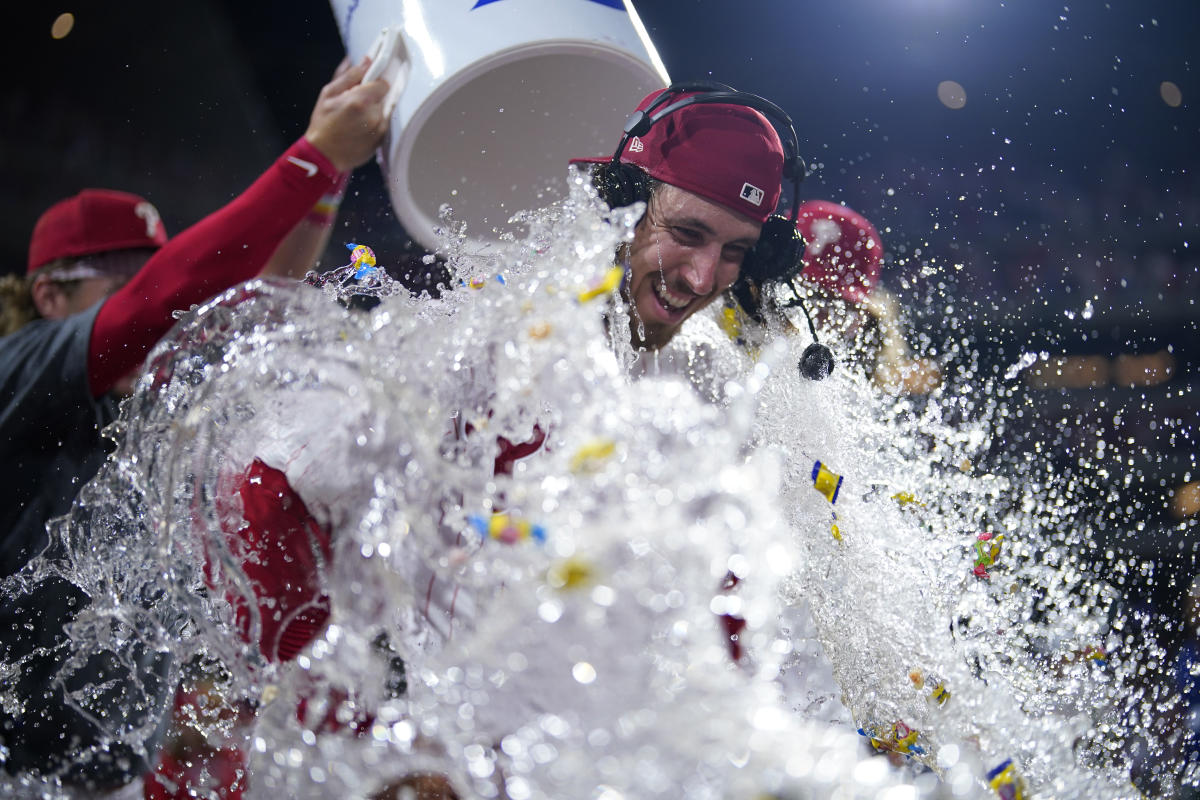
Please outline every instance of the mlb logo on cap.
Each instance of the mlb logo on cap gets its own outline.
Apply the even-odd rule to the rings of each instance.
[[[748,182],[743,185],[740,197],[756,206],[761,206],[764,198],[764,191]]]

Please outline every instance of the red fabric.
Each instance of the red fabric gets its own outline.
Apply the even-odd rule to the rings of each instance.
[[[739,662],[743,654],[743,649],[740,640],[740,634],[747,624],[744,618],[729,614],[720,614],[719,618],[727,637],[727,644],[731,659],[735,662]],[[721,586],[721,591],[726,594],[733,593],[740,582],[739,578],[732,572],[728,572]]]
[[[801,275],[848,302],[861,303],[878,280],[883,256],[882,242],[876,229],[866,218],[845,206],[828,201],[816,200],[802,203],[797,212],[797,228],[806,244]]]
[[[234,489],[242,501],[241,515],[246,523],[231,535],[233,552],[241,556],[244,569],[253,586],[262,623],[260,645],[267,658],[279,661],[291,660],[315,637],[328,621],[329,613],[328,597],[321,593],[319,561],[331,558],[331,540],[329,532],[317,523],[301,498],[290,485],[284,473],[256,459],[238,480]],[[500,452],[495,461],[495,474],[509,474],[516,460],[530,455],[541,447],[546,437],[537,425],[529,442],[515,444],[499,437]],[[230,597],[237,611],[237,621],[245,637],[249,638],[250,613],[242,598]]]
[[[142,361],[148,351],[174,324],[172,312],[202,302],[218,292],[255,276],[291,229],[310,211],[316,201],[334,186],[339,173],[316,148],[301,138],[240,196],[166,243],[126,286],[107,299],[96,318],[89,346],[89,386],[94,396],[101,396]]]
[[[36,223],[29,246],[28,269],[30,273],[53,260],[134,248],[159,248],[167,241],[167,235],[156,208],[143,198],[129,193],[103,189],[86,189],[74,196],[58,202],[43,213]]]
[[[264,655],[271,660],[284,661],[293,659],[327,623],[329,615],[328,597],[322,593],[320,584],[321,564],[331,558],[330,533],[317,523],[298,494],[292,489],[284,473],[256,459],[239,481],[236,491],[240,495],[245,525],[231,535],[233,552],[242,556],[244,570],[254,589],[262,628],[259,642]],[[251,616],[243,598],[231,598],[237,611],[237,621],[244,637],[249,638]]]
[[[539,426],[535,424],[532,438],[526,442],[514,444],[504,437],[496,437],[500,449],[494,463],[494,475],[511,475],[515,462],[530,455],[538,450],[544,442],[546,437],[545,433]]]
[[[143,796],[145,800],[192,800],[198,797],[211,798],[215,800],[241,800],[245,790],[246,755],[238,748],[230,746],[189,757],[185,763],[164,750],[154,771],[146,774],[143,781]]]
[[[620,155],[620,162],[640,167],[654,178],[697,194],[758,222],[763,223],[775,212],[782,188],[783,146],[773,125],[758,111],[742,105],[712,103],[687,106],[669,114],[653,124],[645,135],[631,138]],[[653,117],[676,102],[697,93],[675,93],[652,112]],[[661,89],[644,98],[637,110],[645,110],[663,93]],[[602,163],[610,161],[610,157],[575,159],[570,163]]]
[[[734,615],[722,614],[719,618],[727,637],[727,643],[731,659],[736,662],[741,661],[743,650],[740,641],[740,634],[746,625],[745,619]]]

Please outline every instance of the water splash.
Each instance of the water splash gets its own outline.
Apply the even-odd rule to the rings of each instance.
[[[466,797],[963,797],[987,793],[987,772],[1010,758],[1036,795],[1134,797],[1127,750],[1145,731],[1136,668],[1149,649],[1112,588],[1083,563],[1097,526],[1070,491],[1072,478],[1032,459],[995,471],[991,455],[1006,433],[1005,380],[967,371],[924,400],[884,395],[850,368],[819,384],[801,380],[794,367],[806,342],[773,319],[752,352],[730,340],[713,316],[694,320],[662,353],[635,353],[620,298],[589,297],[639,217],[632,211],[606,218],[576,175],[569,201],[523,219],[530,233],[478,258],[460,249],[466,233],[447,220],[449,266],[456,285],[437,299],[411,297],[381,276],[378,286],[326,279],[322,290],[255,281],[189,312],[162,346],[114,430],[119,450],[51,533],[63,559],[42,559],[4,585],[11,595],[46,577],[69,580],[92,600],[69,630],[75,658],[140,649],[170,657],[164,682],[140,682],[141,666],[126,662],[132,700],[154,708],[189,669],[207,664],[228,703],[248,702],[258,717],[244,737],[249,797],[369,795],[406,775],[441,773]],[[278,505],[316,518],[288,559],[309,562],[318,588],[299,611],[261,597],[262,569],[280,564],[236,534],[255,516],[243,488],[266,479],[257,462],[287,477]],[[330,619],[295,660],[280,663],[268,634],[321,605]],[[1004,537],[983,578],[974,571],[981,532]],[[497,473],[503,444],[535,441],[536,452]],[[816,461],[842,478],[837,495],[813,488]],[[139,747],[150,733],[111,722],[112,741]],[[80,708],[93,707],[101,687],[85,686],[71,695]],[[868,755],[867,735],[890,751],[898,769]],[[232,736],[228,720],[193,723],[216,738]],[[367,292],[378,304],[368,315],[348,301]],[[734,620],[740,660],[731,661],[728,620]],[[54,795],[54,785],[3,787]]]

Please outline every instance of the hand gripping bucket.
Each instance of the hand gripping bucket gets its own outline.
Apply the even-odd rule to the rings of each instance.
[[[348,55],[356,62],[369,53],[375,57],[372,73],[382,72],[398,89],[380,159],[396,214],[412,238],[433,250],[441,206],[449,204],[455,220],[466,223],[469,248],[480,251],[507,229],[507,220],[517,211],[541,207],[565,194],[568,159],[614,150],[627,117],[645,95],[670,81],[630,1],[624,0],[330,0]]]

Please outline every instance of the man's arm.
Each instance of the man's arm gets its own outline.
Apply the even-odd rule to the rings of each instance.
[[[298,280],[303,279],[309,270],[317,268],[317,263],[328,244],[341,202],[350,178],[350,172],[343,172],[334,188],[322,196],[303,219],[288,233],[259,273],[259,277],[275,277]],[[347,56],[339,65],[334,74],[335,79],[341,77],[352,65]]]
[[[349,173],[343,173],[338,184],[329,192],[322,196],[302,220],[287,234],[259,273],[258,277],[275,277],[299,280],[304,278],[307,272],[315,268],[330,239],[342,196],[349,178]]]
[[[381,105],[389,87],[381,80],[359,85],[369,63],[365,62],[336,77],[321,90],[305,135],[288,149],[256,182],[231,203],[175,237],[160,249],[128,284],[106,300],[97,317],[89,345],[88,367],[90,391],[99,397],[142,361],[148,351],[173,324],[172,312],[204,300],[218,292],[256,276],[287,235],[308,214],[318,199],[334,188],[340,175],[369,160],[387,128]]]

